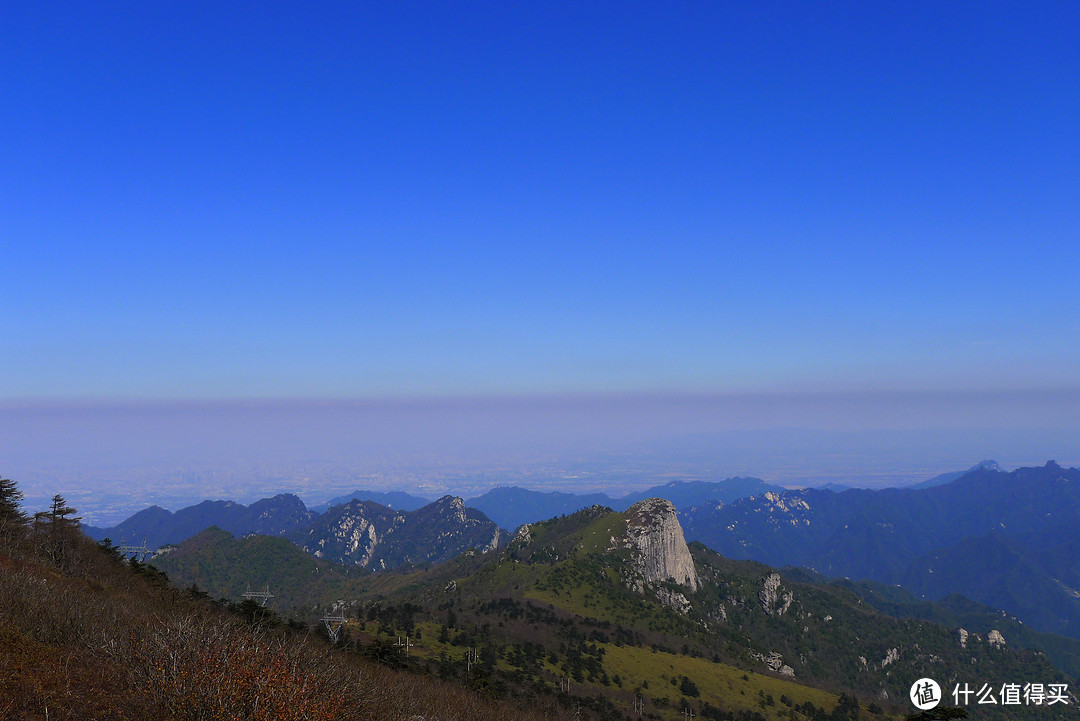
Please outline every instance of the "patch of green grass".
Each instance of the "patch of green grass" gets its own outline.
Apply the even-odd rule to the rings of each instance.
[[[748,709],[758,711],[771,720],[779,721],[786,717],[787,707],[778,703],[764,707],[758,703],[762,693],[776,700],[784,695],[798,704],[808,701],[829,711],[836,707],[838,695],[780,678],[748,671],[726,664],[637,647],[601,644],[606,649],[604,667],[608,675],[620,675],[623,688],[631,690],[649,683],[642,691],[648,710],[664,712],[649,701],[655,698],[666,699],[672,718],[681,718],[680,700],[683,696],[678,683],[685,676],[695,683],[700,691],[700,700],[731,710]]]

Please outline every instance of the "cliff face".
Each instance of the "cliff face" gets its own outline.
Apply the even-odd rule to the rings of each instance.
[[[633,505],[626,513],[628,542],[635,551],[634,562],[636,570],[640,572],[645,583],[654,584],[665,582],[673,582],[685,587],[692,592],[699,588],[698,576],[673,504],[666,500],[658,498],[650,498]]]

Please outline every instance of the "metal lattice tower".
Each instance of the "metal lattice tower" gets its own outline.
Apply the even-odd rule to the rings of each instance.
[[[639,717],[643,715],[643,713],[645,702],[642,696],[638,695],[635,699],[634,709]]]
[[[330,638],[331,643],[336,643],[340,635],[341,630],[346,622],[345,617],[339,613],[338,615],[327,615],[319,619],[324,623]]]
[[[118,551],[121,555],[128,556],[132,555],[141,562],[148,556],[152,555],[152,551],[146,546],[145,538],[141,545],[137,546],[126,544],[122,536]]]
[[[410,640],[409,636],[406,636],[403,642],[402,637],[398,636],[395,646],[403,650],[406,655],[410,654],[409,653],[409,649],[413,647],[414,645]]]
[[[248,590],[241,596],[246,599],[260,600],[260,605],[265,607],[269,600],[275,598],[274,594],[270,593],[268,587],[263,591],[254,591]]]
[[[463,660],[466,662],[466,680],[470,679],[472,665],[474,665],[477,661],[477,656],[475,648],[469,648],[466,652]]]

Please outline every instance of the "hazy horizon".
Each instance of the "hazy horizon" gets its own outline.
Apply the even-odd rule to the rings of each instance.
[[[1007,467],[1041,464],[1051,459],[1080,466],[1080,454],[1074,441],[1080,431],[1080,392],[1033,391],[1004,393],[718,394],[627,394],[425,399],[105,402],[7,402],[0,405],[0,466],[6,476],[15,477],[33,501],[63,492],[95,523],[113,522],[153,502],[173,510],[207,498],[247,502],[279,492],[294,492],[312,506],[358,487],[374,490],[404,490],[425,496],[478,494],[497,485],[520,485],[545,490],[600,491],[617,496],[671,480],[715,480],[745,474],[790,487],[835,483],[868,487],[903,486],[992,457]]]

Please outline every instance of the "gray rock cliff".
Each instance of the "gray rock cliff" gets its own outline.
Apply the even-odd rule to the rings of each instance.
[[[652,584],[672,582],[687,588],[692,592],[699,588],[698,576],[673,504],[666,500],[652,497],[634,505],[626,512],[628,544],[635,550],[634,563],[636,570],[640,572],[645,583]]]

